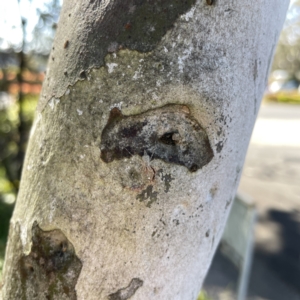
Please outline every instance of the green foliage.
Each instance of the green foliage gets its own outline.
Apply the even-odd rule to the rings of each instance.
[[[265,95],[264,100],[267,101],[277,102],[281,103],[300,104],[300,93],[296,92],[298,91],[291,92],[285,91],[287,92],[282,91],[284,92],[280,92],[273,94]]]
[[[8,106],[0,111],[0,194],[4,195],[11,193],[16,193],[17,189],[18,189],[19,179],[18,169],[22,163],[18,158],[20,134],[19,129],[19,103],[16,101],[12,101]],[[33,119],[38,96],[26,95],[22,105],[22,109],[23,121],[25,125],[23,130],[26,140],[29,135],[29,133]]]
[[[300,30],[299,32],[300,24],[300,20],[299,16],[300,12],[300,0],[292,0],[288,11],[286,20],[282,31],[279,39],[275,55],[273,62],[272,71],[277,70],[283,70],[287,71],[292,79],[296,79],[300,82],[300,57],[299,53],[300,39]]]
[[[0,110],[0,279],[1,281],[1,276],[4,258],[5,248],[9,226],[9,221],[11,217],[19,183],[19,176],[17,171],[19,166],[23,162],[17,159],[19,148],[19,103],[14,100],[6,107]],[[25,137],[29,136],[29,133],[33,119],[36,105],[37,104],[38,96],[29,95],[25,95],[25,98],[22,104],[23,119],[25,126]]]
[[[3,200],[0,196],[0,282],[1,280],[2,271],[4,259],[5,248],[7,237],[9,226],[9,221],[11,217],[14,205],[13,204],[5,203],[4,198]]]
[[[203,290],[202,290],[199,295],[197,299],[198,300],[213,300],[209,297],[208,297],[207,293]]]

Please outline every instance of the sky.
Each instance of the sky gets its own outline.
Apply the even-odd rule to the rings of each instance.
[[[296,5],[293,5],[297,2],[299,2],[299,0],[291,0],[290,3],[289,9],[287,13],[286,19],[285,26],[289,26],[293,24],[298,21],[299,21],[300,9],[300,7]]]
[[[39,15],[38,17],[37,9],[43,10],[45,7],[45,0],[20,0],[20,4],[17,0],[0,0],[0,49],[8,49],[12,47],[17,50],[21,48],[23,35],[22,31],[21,22],[21,16],[27,20],[27,37],[27,41],[31,41],[33,37],[32,32],[38,21]],[[63,0],[60,0],[61,5]]]

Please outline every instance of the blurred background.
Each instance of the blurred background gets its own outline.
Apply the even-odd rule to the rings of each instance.
[[[291,0],[285,24],[279,40],[268,84],[252,137],[245,164],[239,190],[251,198],[251,207],[255,207],[256,215],[255,232],[251,257],[250,277],[246,299],[300,300],[300,0]],[[62,0],[0,0],[0,281],[9,224],[19,186],[20,176],[28,137],[46,68],[47,62],[58,21]],[[204,285],[204,290],[199,299],[237,299],[236,291],[239,279],[239,270],[220,249],[216,255]]]

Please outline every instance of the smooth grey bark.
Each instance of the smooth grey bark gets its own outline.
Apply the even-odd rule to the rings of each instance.
[[[184,300],[196,298],[221,235],[239,180],[250,136],[267,79],[272,57],[288,4],[287,0],[250,1],[246,0],[206,1],[199,0],[181,1],[128,0],[78,1],[65,0],[29,145],[23,172],[20,191],[12,220],[4,270],[3,299],[177,299]]]

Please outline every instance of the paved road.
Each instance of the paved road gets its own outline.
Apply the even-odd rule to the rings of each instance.
[[[245,164],[242,178],[240,184],[240,190],[252,196],[256,204],[259,216],[256,232],[256,248],[255,255],[265,263],[269,270],[273,273],[300,296],[300,106],[277,104],[262,106],[252,137]]]
[[[275,300],[300,300],[300,106],[277,104],[264,104],[261,108],[254,130],[247,155],[241,180],[239,190],[249,195],[254,199],[258,213],[258,221],[256,229],[255,251],[249,290],[249,299],[260,300],[264,299]],[[210,294],[214,300],[221,299],[234,299],[233,288],[234,271],[222,255],[218,253],[206,282],[206,287],[210,290]],[[226,266],[226,272],[222,266]]]

